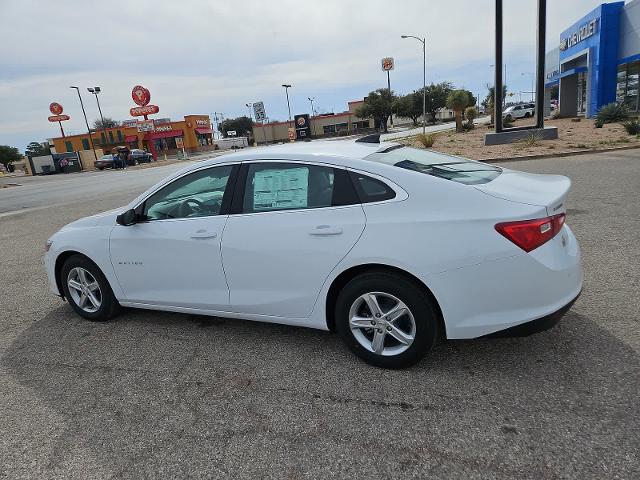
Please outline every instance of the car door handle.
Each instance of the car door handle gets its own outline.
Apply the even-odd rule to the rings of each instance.
[[[208,230],[202,229],[201,229],[191,234],[191,238],[198,239],[203,239],[214,238],[218,237],[216,232],[212,232]]]
[[[324,225],[317,226],[309,232],[312,235],[337,235],[343,233],[343,228],[338,226]]]

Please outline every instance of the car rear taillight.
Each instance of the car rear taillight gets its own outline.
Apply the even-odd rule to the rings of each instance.
[[[529,252],[539,247],[554,237],[561,229],[565,221],[565,214],[561,213],[556,215],[539,219],[499,223],[495,225],[495,229],[506,238],[525,251]]]

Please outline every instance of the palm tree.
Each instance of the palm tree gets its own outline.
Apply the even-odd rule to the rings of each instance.
[[[454,111],[455,115],[456,125],[456,132],[463,132],[464,130],[462,122],[462,114],[466,107],[469,106],[469,96],[467,91],[458,89],[460,90],[455,90],[450,93],[447,98],[447,107]]]

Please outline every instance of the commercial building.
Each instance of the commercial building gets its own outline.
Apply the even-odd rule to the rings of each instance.
[[[95,148],[108,152],[114,147],[126,145],[131,149],[146,149],[156,157],[161,153],[171,153],[180,149],[181,143],[188,152],[204,151],[216,149],[213,143],[211,120],[208,115],[186,115],[183,120],[173,121],[167,118],[150,120],[146,122],[139,122],[135,120],[127,120],[120,126],[97,131],[91,134]],[[57,153],[87,150],[92,149],[88,134],[84,134],[53,138],[49,140],[54,146]]]
[[[340,113],[335,113],[323,114],[309,117],[309,128],[311,137],[324,137],[348,135],[366,132],[376,127],[373,120],[360,118],[356,115],[356,111],[364,102],[364,100],[348,102],[348,110]],[[288,140],[288,127],[295,128],[294,121],[292,118],[291,125],[288,121],[278,122],[270,122],[263,125],[258,123],[253,126],[253,138],[259,143],[265,142],[270,143]]]
[[[622,2],[606,3],[602,4],[574,23],[560,34],[559,46],[546,54],[545,112],[548,116],[552,89],[557,85],[559,93],[559,111],[562,116],[594,116],[603,105],[614,102],[624,103],[633,113],[640,110],[639,86],[640,68],[640,0],[633,0],[628,3]]]

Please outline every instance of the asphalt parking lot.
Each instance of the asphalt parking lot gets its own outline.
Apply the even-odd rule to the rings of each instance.
[[[337,335],[300,328],[159,312],[128,311],[110,323],[96,324],[80,320],[65,303],[49,295],[42,263],[43,244],[50,234],[71,220],[124,204],[142,190],[142,185],[111,186],[93,200],[63,202],[0,217],[0,478],[146,478],[150,477],[273,478],[577,478],[640,478],[640,154],[639,150],[507,163],[500,165],[532,172],[562,173],[574,180],[566,220],[581,241],[586,280],[582,296],[556,329],[527,338],[445,342],[415,368],[390,372],[368,366],[346,351]],[[104,172],[103,180],[128,173]]]

